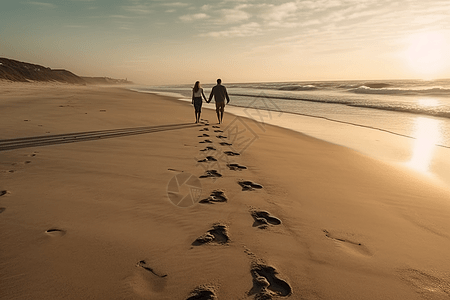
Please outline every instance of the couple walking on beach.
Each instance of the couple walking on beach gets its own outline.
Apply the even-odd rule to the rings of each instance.
[[[226,87],[221,84],[221,79],[217,79],[217,85],[212,88],[210,95],[208,100],[207,100],[199,81],[196,82],[193,89],[192,99],[192,103],[195,109],[196,122],[194,123],[199,123],[200,119],[201,110],[202,104],[202,97],[204,98],[205,102],[210,103],[213,96],[214,96],[216,107],[216,112],[219,124],[221,124],[223,120],[223,117],[225,105],[225,98],[227,101],[227,105],[230,101],[226,88]]]

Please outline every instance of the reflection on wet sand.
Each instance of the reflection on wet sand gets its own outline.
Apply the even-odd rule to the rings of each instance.
[[[413,136],[416,139],[412,151],[412,155],[411,160],[406,164],[419,171],[424,172],[428,172],[430,164],[432,160],[436,145],[440,143],[442,137],[441,130],[441,121],[435,119],[423,117],[418,117],[415,121]]]

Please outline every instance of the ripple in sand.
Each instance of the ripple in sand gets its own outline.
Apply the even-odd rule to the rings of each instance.
[[[450,295],[450,284],[449,282],[435,276],[416,269],[410,269],[402,269],[398,271],[403,280],[404,280],[416,288],[418,293],[423,295],[424,298],[429,299],[447,299]]]
[[[167,274],[164,274],[156,271],[148,265],[146,261],[144,260],[142,260],[138,262],[137,266],[142,268],[147,271],[148,271],[157,276],[161,278],[163,278],[167,277]]]
[[[338,235],[338,234],[331,233],[326,230],[322,230],[324,231],[326,237],[333,240],[337,242],[341,245],[342,249],[352,254],[356,254],[369,256],[372,255],[368,248],[360,243],[358,242],[353,241]]]

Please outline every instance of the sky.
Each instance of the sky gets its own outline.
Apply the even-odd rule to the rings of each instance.
[[[248,0],[197,1],[126,0],[0,0],[0,56],[41,65],[55,69],[60,68],[69,70],[80,76],[96,76],[128,79],[136,83],[153,85],[193,83],[198,80],[204,83],[214,83],[219,76],[224,83],[335,80],[425,79],[450,78],[450,1],[446,0]]]

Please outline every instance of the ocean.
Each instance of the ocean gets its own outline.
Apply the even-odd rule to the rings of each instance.
[[[347,147],[374,158],[402,165],[438,179],[450,188],[450,121],[450,79],[429,81],[414,80],[352,81],[318,81],[243,83],[224,83],[232,100],[225,110],[235,115],[246,117],[267,124],[279,126],[293,130],[333,143]],[[191,101],[192,83],[182,85],[150,86],[133,87],[132,90],[147,93],[155,93],[175,97],[183,101]],[[201,118],[208,118],[213,125],[216,121],[215,113],[203,113]],[[214,84],[202,84],[207,98]],[[224,129],[232,121],[225,118]],[[214,103],[203,105],[209,108],[214,108]],[[187,119],[195,117],[193,112]]]
[[[318,118],[323,118],[333,121],[385,131],[394,134],[412,138],[417,138],[427,132],[432,136],[436,145],[450,148],[450,79],[429,81],[411,80],[357,81],[323,81],[248,83],[224,83],[227,89],[231,99],[230,105],[245,108],[251,108],[282,113],[298,114]],[[151,86],[139,87],[134,89],[143,92],[152,92],[165,93],[185,100],[190,101],[192,84],[185,85]],[[208,98],[211,87],[215,84],[205,84],[203,87]]]

